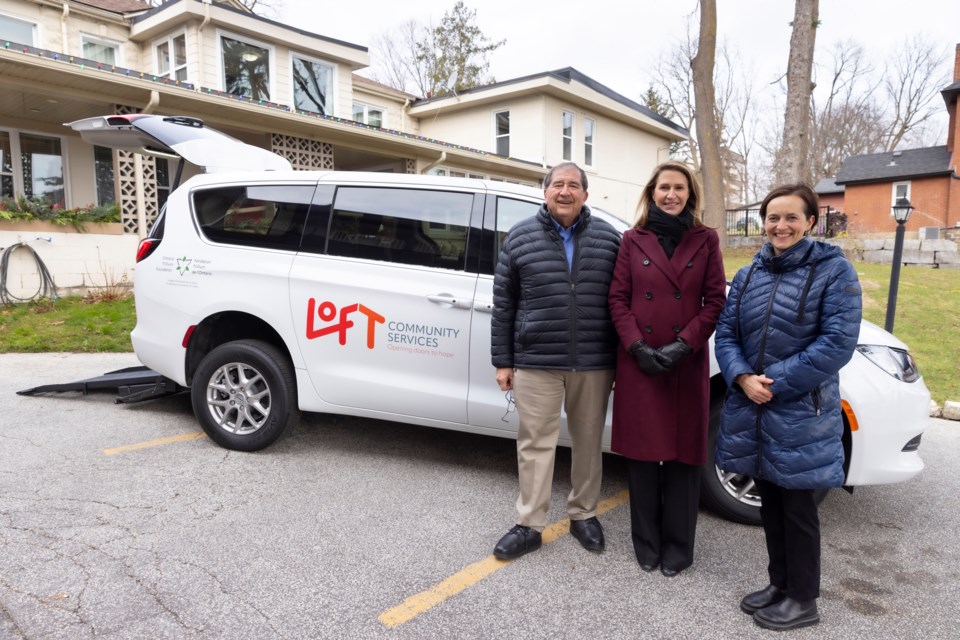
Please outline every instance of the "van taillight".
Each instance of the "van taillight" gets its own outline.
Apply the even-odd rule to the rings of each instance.
[[[160,244],[160,238],[146,238],[139,243],[136,258],[136,263],[138,263],[151,255]]]

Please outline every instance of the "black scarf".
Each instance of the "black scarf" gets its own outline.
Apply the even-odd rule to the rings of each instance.
[[[671,258],[676,248],[683,238],[688,229],[693,226],[694,220],[692,213],[686,209],[678,215],[671,215],[654,205],[649,210],[645,227],[657,235],[658,239],[668,258]]]

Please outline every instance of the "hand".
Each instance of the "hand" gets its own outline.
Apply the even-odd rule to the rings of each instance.
[[[762,404],[768,402],[773,399],[773,394],[770,387],[775,381],[763,375],[743,374],[737,376],[735,381],[741,388],[750,400],[757,404]]]
[[[639,340],[631,346],[629,350],[634,359],[641,370],[648,375],[657,375],[668,371],[668,368],[663,366],[657,357],[657,351],[641,340]]]
[[[507,391],[513,389],[513,384],[512,384],[514,372],[513,368],[510,367],[496,368],[496,379],[501,391]]]
[[[691,347],[679,337],[674,342],[664,345],[657,350],[657,360],[668,370],[673,368],[678,362],[692,353]]]

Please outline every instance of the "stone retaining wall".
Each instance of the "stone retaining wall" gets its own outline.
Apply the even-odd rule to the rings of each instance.
[[[960,268],[960,253],[955,242],[943,239],[933,240],[905,239],[901,256],[903,265],[926,266],[933,268]],[[859,239],[843,238],[826,241],[842,248],[851,260],[885,264],[893,263],[894,238],[869,238]]]

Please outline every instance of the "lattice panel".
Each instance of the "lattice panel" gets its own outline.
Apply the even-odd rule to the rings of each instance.
[[[285,158],[290,162],[294,169],[306,170],[313,169],[321,169],[334,170],[334,152],[332,144],[320,141],[278,134],[273,134],[271,141],[272,151]]]
[[[405,174],[417,174],[416,167],[416,159],[405,159]]]
[[[138,220],[136,184],[137,180],[134,153],[123,150],[116,150],[116,179],[119,185],[121,220],[125,233],[145,235],[158,215],[157,184],[157,173],[155,157],[142,155],[143,189],[146,228],[141,230],[138,224]],[[115,114],[122,115],[138,113],[140,109],[124,105],[114,105]]]

